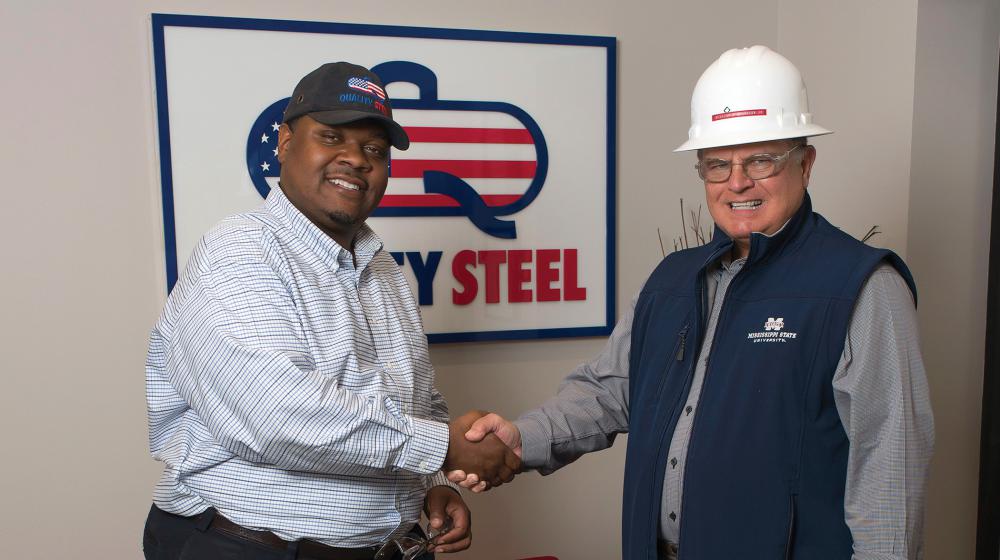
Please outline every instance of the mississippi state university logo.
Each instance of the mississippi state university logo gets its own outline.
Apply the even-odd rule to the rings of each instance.
[[[765,322],[764,331],[780,331],[784,327],[784,323],[783,318],[770,318]]]
[[[768,317],[764,324],[763,331],[755,332],[749,332],[747,338],[755,343],[770,342],[779,342],[784,343],[797,338],[797,333],[785,331],[784,317]]]
[[[392,99],[393,118],[405,128],[411,141],[410,150],[394,153],[390,166],[390,176],[386,192],[373,217],[464,216],[482,231],[497,238],[512,239],[517,238],[515,221],[501,218],[520,212],[535,200],[544,185],[548,166],[547,146],[541,130],[530,114],[513,104],[493,101],[439,100],[436,74],[428,67],[410,61],[394,61],[380,64],[372,68],[386,86],[395,82],[406,82],[417,86],[420,95],[415,99]],[[248,135],[246,155],[249,174],[258,193],[264,198],[277,183],[281,168],[277,158],[277,134],[288,98],[273,102],[257,117]],[[348,85],[358,98],[367,98],[376,108],[386,97],[385,91],[367,80],[355,78]]]

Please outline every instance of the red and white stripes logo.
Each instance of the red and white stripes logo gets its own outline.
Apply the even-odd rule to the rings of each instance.
[[[410,148],[404,152],[395,152],[392,160],[390,180],[380,207],[458,207],[458,203],[448,196],[424,193],[423,177],[424,171],[441,171],[459,177],[473,187],[488,207],[510,205],[524,195],[536,173],[537,157],[534,142],[530,133],[518,119],[505,113],[488,111],[416,110],[397,109],[394,116],[404,127],[411,141]]]

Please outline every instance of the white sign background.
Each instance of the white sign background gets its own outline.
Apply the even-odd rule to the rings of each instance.
[[[467,217],[377,217],[368,220],[390,251],[444,251],[433,284],[433,304],[420,307],[430,341],[450,341],[608,334],[613,323],[613,169],[609,169],[614,138],[612,107],[614,39],[332,24],[330,33],[315,32],[316,23],[153,15],[159,105],[168,97],[169,137],[161,110],[160,150],[163,157],[165,140],[169,143],[170,169],[163,169],[164,197],[172,197],[173,216],[165,209],[165,222],[174,221],[177,270],[181,270],[201,236],[223,217],[254,208],[263,202],[246,169],[247,134],[259,113],[274,102],[289,96],[297,80],[325,62],[344,60],[371,68],[386,61],[413,61],[431,69],[437,75],[439,100],[506,102],[525,110],[538,123],[549,149],[548,173],[538,197],[522,211],[499,218],[516,222],[517,239],[494,238],[475,227]],[[451,292],[462,287],[452,274],[452,258],[463,250],[570,249],[578,250],[578,285],[587,289],[585,301],[507,303],[506,268],[501,268],[500,304],[486,304],[483,266],[472,269],[479,281],[479,295],[469,305],[454,305]],[[390,99],[418,97],[416,85],[396,82],[387,87]],[[287,30],[234,29],[254,23]],[[407,262],[402,269],[416,292],[416,279]],[[445,38],[449,35],[482,36],[491,40]],[[555,44],[559,41],[587,41],[603,45]],[[535,271],[529,262],[532,281],[522,287],[534,289]],[[406,127],[406,111],[399,111],[396,118]],[[312,32],[295,31],[296,25],[309,25]],[[525,42],[535,37],[548,42]],[[391,179],[386,194],[394,192]],[[388,35],[410,34],[442,37]]]

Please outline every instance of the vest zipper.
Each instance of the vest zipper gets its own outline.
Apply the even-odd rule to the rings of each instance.
[[[686,336],[689,329],[689,325],[685,325],[679,333],[678,332],[679,342],[678,351],[676,357],[676,361],[681,362],[684,360],[685,346],[686,340]]]
[[[666,456],[669,452],[669,445],[664,445],[668,434],[665,429],[660,437],[659,448],[655,464],[659,465],[663,463],[664,469],[655,469],[659,472],[665,472]],[[687,322],[678,333],[678,344],[676,352],[677,361],[683,361],[684,351],[687,334],[691,326],[691,322]],[[679,416],[684,400],[684,395],[681,395],[674,405],[674,411],[667,420],[668,425],[673,421],[675,414]],[[653,525],[652,530],[653,539],[651,544],[652,550],[656,551],[657,524],[659,520],[658,516],[651,520]],[[657,400],[661,399],[666,383],[666,373],[660,379],[658,387]],[[656,479],[654,478],[650,491],[651,495],[656,495]],[[685,383],[689,383],[694,371],[692,366],[687,373],[688,378]],[[660,494],[664,490],[660,487]],[[667,366],[666,371],[671,369]]]
[[[694,317],[696,352],[701,343],[700,334],[706,326],[702,323],[707,323],[707,300],[704,288],[704,283],[705,268],[723,253],[717,249],[702,267],[701,271],[698,273],[697,288],[699,303]],[[687,373],[685,382],[686,390],[682,391],[674,405],[675,409],[668,420],[668,425],[673,424],[676,428],[675,414],[679,417],[684,402],[689,394],[695,370],[697,359],[693,359]],[[655,464],[658,468],[662,463],[665,470],[666,456],[669,452],[669,445],[666,440],[668,435],[665,429],[659,443],[659,450]],[[683,361],[683,349],[686,342],[686,336],[690,323],[687,323],[679,335],[681,339],[681,346],[678,352],[678,361]],[[652,526],[652,550],[655,554],[657,527],[659,520],[658,516],[651,520]],[[656,484],[654,480],[651,492],[655,494]],[[681,538],[678,547],[682,546],[683,538]],[[663,469],[657,468],[657,472],[663,473]],[[678,530],[683,531],[683,522]],[[677,557],[682,557],[679,548]],[[659,505],[655,509],[659,515]],[[661,380],[661,395],[663,387]],[[687,470],[684,477],[687,478]],[[683,513],[684,504],[681,508]]]
[[[719,338],[719,326],[725,324],[723,320],[729,303],[726,298],[750,263],[749,256],[746,262],[733,278],[722,297],[724,297],[716,324],[712,342],[706,360],[704,378],[700,395],[704,396],[706,387],[710,379],[710,369],[714,347]],[[708,319],[706,315],[711,311],[707,309],[707,295],[704,290],[705,282],[704,269],[699,276],[699,291],[703,313],[704,325],[698,325],[702,328],[699,334],[699,346],[703,339],[704,331],[707,327]],[[687,458],[691,456],[692,448],[696,445],[695,434],[701,416],[696,409],[694,419],[692,423],[687,452]],[[680,517],[682,521],[679,528],[678,558],[682,558],[680,553],[684,543],[683,532],[686,506],[690,500],[682,500]],[[687,486],[687,479],[692,469],[686,468],[681,482],[682,486]],[[692,360],[691,373],[692,378],[698,359]]]
[[[789,494],[789,516],[788,530],[786,546],[785,560],[792,560],[792,548],[796,514],[795,494]]]

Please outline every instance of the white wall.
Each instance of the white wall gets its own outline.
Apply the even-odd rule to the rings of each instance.
[[[922,288],[921,318],[942,444],[932,483],[928,558],[971,558],[981,365],[985,263],[991,145],[985,149],[995,114],[997,13],[990,0],[921,2],[892,2],[762,0],[752,8],[732,0],[609,3],[595,1],[419,2],[388,0],[379,3],[238,1],[186,2],[107,0],[86,3],[43,1],[0,4],[0,66],[6,79],[0,95],[6,108],[0,154],[8,173],[0,218],[2,278],[0,371],[5,373],[0,409],[6,444],[0,482],[4,503],[0,517],[0,557],[138,558],[141,527],[159,467],[147,457],[143,392],[143,363],[147,333],[165,297],[148,15],[154,12],[605,35],[619,38],[618,186],[618,307],[624,307],[660,256],[656,227],[667,237],[680,233],[677,198],[697,204],[702,196],[689,156],[669,153],[686,136],[690,90],[701,71],[724,49],[761,42],[786,54],[805,71],[817,121],[838,133],[815,141],[820,153],[812,188],[817,209],[857,236],[876,223],[885,234],[875,240],[908,256]],[[470,497],[476,520],[474,549],[455,558],[505,559],[552,553],[564,560],[618,557],[624,437],[612,450],[587,457],[548,478],[529,473],[492,494]],[[514,415],[549,396],[564,373],[599,350],[601,339],[449,345],[432,348],[440,385],[456,413],[476,406]],[[923,114],[924,107],[943,111],[953,88],[966,90],[956,119]],[[971,174],[938,173],[933,156],[946,147],[948,164]],[[954,72],[963,89],[940,84],[938,66]],[[964,344],[958,358],[941,339]],[[943,262],[961,273],[949,278]]]

